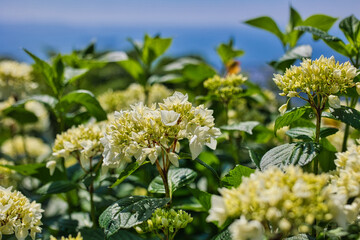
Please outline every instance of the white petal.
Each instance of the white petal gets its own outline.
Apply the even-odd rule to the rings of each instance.
[[[179,117],[180,119],[180,114],[173,111],[161,110],[161,120],[164,125],[169,126],[173,126],[177,124]]]
[[[177,167],[179,167],[178,156],[178,155],[172,152],[168,154],[169,158],[169,159],[172,164]]]
[[[199,141],[198,136],[195,135],[190,141],[189,145],[193,161],[199,154],[200,154],[202,150],[203,144]]]
[[[49,160],[46,164],[46,167],[49,169],[50,173],[51,177],[52,176],[55,170],[56,166],[56,161],[52,160],[50,162]]]

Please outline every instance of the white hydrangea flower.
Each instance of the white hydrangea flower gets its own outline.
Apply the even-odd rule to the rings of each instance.
[[[15,234],[15,237],[19,240],[24,240],[29,234],[33,240],[35,239],[36,233],[40,233],[42,224],[41,220],[43,211],[40,204],[38,204],[34,201],[30,202],[24,195],[17,191],[12,191],[11,187],[7,188],[0,187],[0,239],[2,235],[10,235]]]
[[[241,216],[241,218],[235,221],[229,226],[229,230],[231,234],[233,240],[262,240],[264,236],[264,229],[260,222],[255,220],[251,221],[247,221],[247,219],[243,216]]]

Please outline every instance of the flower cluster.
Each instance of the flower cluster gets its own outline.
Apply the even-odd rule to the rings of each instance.
[[[331,192],[331,198],[333,202],[334,211],[335,218],[339,225],[344,227],[348,223],[353,223],[355,219],[359,216],[360,212],[360,146],[353,145],[345,152],[341,153],[337,153],[337,159],[334,161],[337,167],[336,172],[332,178],[331,186],[329,188]]]
[[[101,105],[106,112],[111,113],[115,111],[125,110],[129,109],[129,106],[138,102],[144,102],[146,97],[144,88],[139,84],[131,84],[126,90],[116,91],[111,90],[99,96],[99,101]],[[159,102],[163,99],[171,95],[171,91],[163,85],[159,84],[153,84],[149,89],[148,95],[147,104],[150,104]]]
[[[221,225],[229,218],[241,218],[231,225],[230,229],[234,239],[260,239],[257,237],[264,233],[270,236],[274,234],[281,234],[284,236],[301,232],[308,232],[310,229],[310,225],[317,221],[327,221],[332,219],[327,201],[328,195],[326,188],[328,181],[328,175],[316,175],[309,173],[304,173],[300,167],[288,166],[285,173],[279,169],[274,167],[269,169],[264,172],[257,171],[248,178],[243,178],[241,185],[237,188],[229,189],[223,188],[219,190],[222,196],[212,196],[212,205],[207,221],[216,221]]]
[[[69,236],[65,238],[66,237],[61,237],[61,239],[59,240],[83,240],[83,239],[80,232],[79,232],[76,237],[72,237],[72,235],[69,235]],[[50,240],[57,240],[55,237],[51,236],[50,235]]]
[[[101,154],[103,150],[103,147],[99,140],[103,137],[102,129],[104,125],[103,123],[90,123],[86,125],[80,125],[76,127],[73,127],[62,133],[57,135],[55,141],[53,148],[53,156],[57,158],[62,157],[66,159],[75,154],[76,159],[80,160],[83,166],[88,164],[91,159],[96,156]],[[52,160],[47,163],[47,166],[52,174],[55,169],[56,161]]]
[[[29,136],[22,136],[18,135],[10,139],[6,140],[2,145],[1,147],[1,151],[7,155],[15,159],[20,158],[27,157],[33,159],[37,159],[43,157],[44,157],[50,153],[51,151],[50,147],[46,144],[40,139],[35,137]]]
[[[242,90],[241,86],[247,79],[248,78],[241,74],[235,75],[237,74],[230,74],[223,78],[217,75],[216,74],[213,78],[207,79],[204,83],[204,87],[208,89],[210,93],[216,96],[222,100],[227,102],[231,100],[231,98],[236,98],[236,94],[237,95],[242,92]]]
[[[32,71],[32,67],[24,63],[20,63],[13,61],[0,61],[0,99],[2,98],[4,99],[10,96],[10,94],[29,92],[33,90],[38,87],[38,84],[32,81],[33,80]]]
[[[285,71],[285,75],[275,74],[273,80],[282,92],[279,95],[291,97],[299,97],[301,92],[305,93],[310,97],[314,92],[321,96],[327,96],[341,92],[346,91],[346,89],[354,86],[353,79],[357,74],[357,69],[348,62],[341,64],[335,61],[334,57],[326,58],[323,56],[316,60],[304,59],[300,66],[293,66]]]
[[[36,203],[35,201],[31,202],[27,199],[24,195],[17,191],[11,191],[11,187],[9,188],[4,188],[0,186],[0,240],[2,235],[10,235],[15,233],[16,238],[19,240],[23,240],[29,235],[29,231],[32,239],[35,239],[36,233],[40,233],[42,224],[41,219],[43,210],[41,209],[41,205]]]
[[[177,232],[179,230],[186,227],[190,223],[191,223],[193,219],[190,214],[186,213],[185,211],[181,210],[176,211],[172,209],[169,210],[157,208],[151,218],[139,225],[134,228],[138,233],[155,232],[162,231],[169,234],[169,239],[172,239],[173,237]]]
[[[101,141],[104,146],[104,159],[103,166],[115,168],[123,166],[131,161],[133,156],[140,164],[147,158],[154,164],[161,155],[163,159],[164,166],[169,166],[170,162],[178,167],[178,156],[176,153],[180,150],[180,145],[179,141],[185,138],[189,140],[190,149],[193,160],[199,155],[204,145],[206,145],[213,149],[217,148],[215,137],[220,135],[220,130],[214,127],[213,111],[207,109],[202,105],[195,107],[188,101],[188,96],[176,91],[173,95],[165,99],[163,103],[159,103],[159,108],[154,104],[150,107],[146,107],[141,103],[131,106],[132,110],[115,112],[115,120],[108,125],[104,136]]]
[[[8,169],[10,168],[0,166],[0,186],[4,187],[17,186],[16,173],[14,170]],[[0,165],[14,165],[14,163],[6,160],[4,159],[0,159]]]

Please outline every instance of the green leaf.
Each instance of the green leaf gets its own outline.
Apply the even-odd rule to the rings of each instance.
[[[146,82],[145,75],[144,71],[141,65],[136,61],[131,59],[127,59],[129,60],[120,61],[117,63],[137,81],[142,84],[143,84]]]
[[[320,138],[326,138],[328,136],[335,134],[337,132],[338,132],[339,129],[335,128],[327,127],[323,127],[325,128],[321,128],[320,131]]]
[[[242,50],[238,50],[233,48],[231,40],[229,44],[227,44],[223,43],[218,46],[217,49],[216,48],[218,54],[225,65],[226,65],[232,60],[235,58],[242,56],[244,53],[244,51]]]
[[[61,111],[65,111],[70,108],[73,104],[79,104],[85,107],[89,113],[89,114],[93,116],[99,121],[106,120],[107,118],[106,112],[103,110],[95,96],[89,91],[85,90],[77,90],[72,92],[71,92],[60,99],[60,100],[56,107],[58,109]]]
[[[156,59],[165,53],[166,51],[170,46],[172,42],[172,38],[165,38],[155,37],[153,38],[148,35],[145,35],[144,41],[144,45],[142,51],[142,58],[144,62],[144,63],[149,65]]]
[[[156,75],[152,75],[148,80],[149,85],[150,84],[157,83],[180,83],[186,80],[180,75],[178,74],[165,74],[167,75],[160,76]]]
[[[194,171],[190,169],[186,168],[173,168],[169,170],[168,175],[168,181],[170,192],[171,193],[175,192],[178,189],[191,183],[196,179],[197,173]],[[165,190],[162,179],[159,175],[154,179],[153,179],[148,188],[148,191],[152,193],[165,193]]]
[[[198,189],[195,189],[189,188],[190,191],[193,196],[198,200],[200,204],[204,207],[205,211],[208,211],[211,207],[211,194],[207,192],[202,191]]]
[[[294,108],[288,111],[282,116],[280,116],[276,119],[275,124],[274,131],[276,135],[276,131],[281,128],[289,125],[299,119],[311,108],[307,106],[302,106],[304,107],[300,107]]]
[[[348,40],[349,42],[353,44],[357,42],[357,38],[360,30],[360,23],[358,19],[353,15],[350,16],[342,20],[339,24],[339,28],[341,29]]]
[[[274,148],[265,153],[261,160],[260,164],[261,170],[265,170],[272,166],[276,166],[281,168],[291,164],[295,165],[304,166],[310,162],[318,155],[320,151],[320,147],[318,144],[311,142],[300,142],[298,143],[294,143],[281,145]]]
[[[302,23],[302,19],[299,13],[292,7],[290,7],[290,22],[289,20],[290,29],[293,30],[294,28]]]
[[[324,40],[332,42],[332,41],[337,42],[337,41],[341,41],[341,39],[337,37],[329,35],[327,32],[323,31],[320,29],[314,27],[308,26],[298,26],[294,29],[301,31],[308,32]]]
[[[341,121],[349,125],[358,130],[360,130],[360,112],[355,109],[345,106],[341,106],[341,108],[334,109],[330,108],[331,113],[327,112],[323,112],[322,116],[333,119]]]
[[[255,164],[258,169],[260,169],[260,163],[261,159],[255,151],[251,149],[249,149],[249,154],[250,158],[254,164]]]
[[[36,115],[32,112],[25,109],[24,107],[20,106],[11,106],[3,110],[2,114],[5,116],[12,118],[18,122],[20,124],[25,124],[34,123],[38,121],[38,119]]]
[[[310,58],[312,53],[312,47],[309,45],[302,45],[293,48],[287,51],[279,60],[275,62],[271,62],[270,65],[279,70],[284,71],[292,65],[297,59]]]
[[[167,198],[154,198],[142,196],[130,196],[119,200],[111,205],[100,215],[99,220],[100,227],[105,229],[104,230],[106,237],[109,237],[113,235],[119,230],[123,228],[130,228],[141,223],[146,220],[150,218],[152,214],[157,208],[161,208],[171,200]]]
[[[255,121],[245,121],[247,122],[243,122],[236,124],[228,125],[219,127],[224,130],[235,131],[242,131],[246,132],[251,135],[252,135],[252,131],[256,126],[260,124],[259,122]]]
[[[232,240],[231,234],[229,230],[227,229],[225,230],[219,234],[217,235],[213,238],[211,239],[214,240]]]
[[[149,161],[145,161],[141,164],[137,163],[139,162],[134,162],[128,165],[121,173],[116,181],[111,187],[112,188],[118,185],[122,182],[129,176],[134,172],[140,167],[148,163],[149,163]]]
[[[35,62],[35,63],[34,67],[38,69],[39,71],[44,77],[46,84],[52,89],[55,94],[58,94],[59,90],[55,84],[54,81],[54,75],[55,75],[54,71],[50,65],[46,62],[42,60],[27,50],[25,48],[24,50]]]
[[[69,67],[66,67],[64,73],[64,84],[70,84],[76,81],[85,75],[89,70],[90,69],[77,69]]]
[[[229,187],[237,187],[241,184],[242,180],[242,177],[249,177],[253,172],[254,174],[255,170],[241,165],[237,165],[234,169],[230,170],[230,172],[224,176],[221,180],[221,182],[224,186]]]
[[[218,174],[214,168],[213,168],[209,165],[200,159],[198,158],[197,158],[194,160],[212,172],[213,175],[219,180],[220,180],[220,178]],[[192,159],[191,157],[187,159]]]
[[[284,239],[286,240],[315,240],[315,238],[305,234],[299,234],[294,236],[286,238]]]
[[[309,17],[303,21],[302,25],[307,26],[314,27],[326,32],[332,27],[335,22],[336,22],[337,18],[332,17],[327,15],[320,14],[316,14]]]
[[[203,151],[203,153],[202,151],[198,157],[198,158],[205,163],[216,168],[220,164],[220,160],[218,158],[213,152]]]
[[[59,89],[62,88],[63,84],[64,74],[64,69],[65,67],[61,56],[59,53],[53,60],[53,68],[55,71],[54,78],[54,82],[55,86]]]
[[[307,141],[312,141],[314,138],[315,134],[315,130],[314,128],[300,127],[295,127],[297,128],[293,128],[287,131],[286,134],[287,135],[292,138],[299,139]]]
[[[252,26],[268,31],[272,33],[278,37],[284,46],[286,44],[284,40],[284,36],[283,34],[278,27],[276,23],[272,18],[265,16],[261,17],[248,20],[243,23],[245,23]]]
[[[103,62],[117,62],[121,61],[128,60],[128,57],[126,53],[122,51],[111,51],[113,52],[109,52],[101,56],[98,60],[98,61]]]
[[[193,65],[194,64],[186,65],[183,70],[183,77],[190,80],[189,86],[190,84],[190,87],[195,87],[201,83],[205,80],[212,77],[216,74],[216,71],[211,67],[206,64],[202,63],[201,64]]]
[[[144,238],[143,238],[128,231],[124,230],[119,230],[119,231],[110,237],[109,240],[144,240]],[[157,237],[155,237],[149,238],[148,237],[145,239],[149,240],[161,240]],[[85,239],[87,240],[88,239],[84,238]]]
[[[48,194],[53,194],[64,193],[72,190],[76,188],[77,188],[77,184],[69,181],[63,180],[62,181],[58,181],[50,182],[40,188],[36,191],[39,194],[45,195]]]
[[[54,110],[56,105],[58,102],[59,101],[55,98],[51,96],[47,95],[43,94],[45,95],[33,95],[17,102],[13,105],[16,106],[24,105],[26,102],[31,101],[37,101],[43,104],[48,108],[52,110]]]
[[[81,235],[83,239],[92,240],[105,239],[105,236],[103,232],[100,228],[94,229],[86,228],[82,228],[81,230],[80,228]]]

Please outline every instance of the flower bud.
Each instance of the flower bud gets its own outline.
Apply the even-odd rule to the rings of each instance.
[[[334,108],[335,109],[339,108],[341,107],[340,102],[340,101],[339,97],[334,95],[330,95],[329,97],[329,101],[328,102],[330,107]]]
[[[288,103],[284,104],[278,109],[280,113],[281,116],[284,115],[285,111],[286,113],[287,108],[287,104]]]

